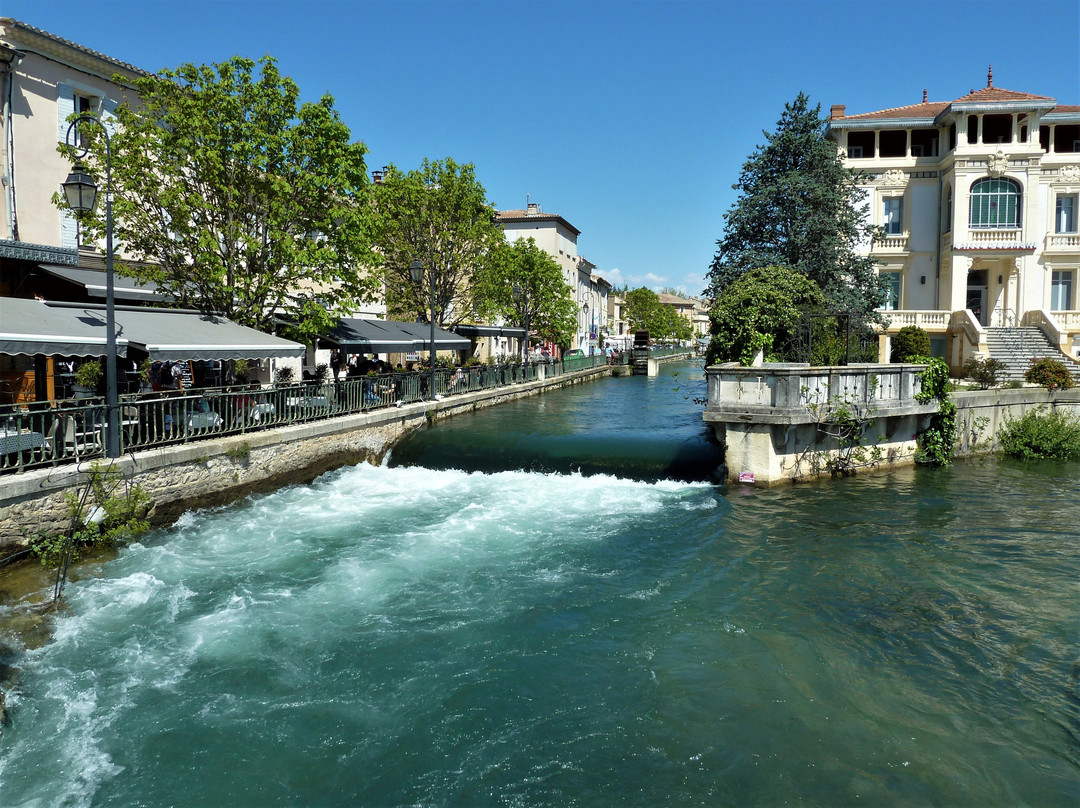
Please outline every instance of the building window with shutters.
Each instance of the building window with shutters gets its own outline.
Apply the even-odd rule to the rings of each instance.
[[[902,197],[890,197],[884,199],[883,225],[886,235],[902,235],[903,231],[902,215],[903,201]]]
[[[982,178],[972,185],[970,200],[970,227],[975,228],[1001,229],[1019,227],[1020,217],[1020,187],[1015,181],[1005,178]]]
[[[1078,194],[1060,194],[1056,197],[1055,216],[1055,232],[1059,234],[1068,234],[1077,233],[1077,208]]]
[[[1068,311],[1072,310],[1073,304],[1073,284],[1074,270],[1054,270],[1052,274],[1051,297],[1051,311],[1055,312]]]

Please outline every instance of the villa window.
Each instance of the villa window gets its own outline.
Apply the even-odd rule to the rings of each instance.
[[[1073,297],[1073,270],[1054,270],[1052,274],[1051,297],[1051,311],[1072,311]]]
[[[1020,217],[1020,192],[1019,185],[1011,179],[1001,178],[984,178],[977,181],[972,187],[970,201],[970,227],[975,228],[987,228],[994,229],[1019,227]]]
[[[902,215],[903,201],[901,197],[884,198],[883,226],[887,235],[901,235],[903,232]]]
[[[1078,194],[1059,194],[1056,199],[1055,226],[1055,232],[1060,234],[1077,233],[1077,210]]]
[[[889,311],[893,311],[898,309],[900,304],[901,274],[898,272],[887,272],[881,274],[885,280],[886,290],[886,299],[882,309]]]

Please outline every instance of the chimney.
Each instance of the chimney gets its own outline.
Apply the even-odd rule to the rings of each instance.
[[[527,215],[538,215],[538,207],[537,203],[527,202]]]
[[[831,106],[830,115],[831,119],[845,118],[846,105],[840,104],[835,104]]]
[[[928,93],[927,89],[923,89],[923,94],[922,103],[925,104],[928,102]]]

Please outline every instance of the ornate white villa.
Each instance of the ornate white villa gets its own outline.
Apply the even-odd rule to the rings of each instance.
[[[882,360],[888,362],[889,336],[905,325],[919,325],[931,334],[935,352],[957,369],[970,355],[995,356],[997,328],[1036,327],[1047,337],[1049,347],[1080,358],[1080,303],[1076,300],[1080,259],[1080,106],[1063,106],[1053,98],[994,87],[991,69],[985,87],[953,101],[929,102],[925,90],[921,103],[847,116],[845,105],[833,105],[825,133],[835,140],[847,166],[863,173],[873,222],[884,229],[884,241],[865,246],[879,261],[890,282],[889,327],[881,338]]]

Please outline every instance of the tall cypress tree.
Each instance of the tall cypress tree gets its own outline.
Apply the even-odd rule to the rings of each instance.
[[[844,167],[834,143],[826,139],[819,105],[811,107],[807,96],[800,92],[794,102],[786,105],[773,133],[764,132],[766,140],[746,161],[734,189],[741,194],[725,216],[724,232],[709,271],[711,297],[717,297],[732,280],[748,269],[782,265],[812,278],[823,291],[830,310],[851,313],[857,321],[878,320],[873,310],[885,302],[885,288],[871,256],[855,254],[856,244],[872,241],[880,230],[869,223],[864,191],[857,186],[858,173]]]

